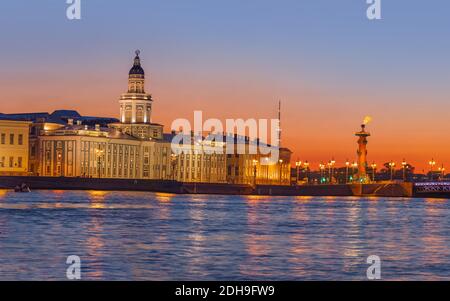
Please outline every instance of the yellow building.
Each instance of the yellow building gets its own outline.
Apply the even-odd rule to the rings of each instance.
[[[243,141],[245,152],[241,155],[237,150],[240,142],[235,142],[235,148],[234,154],[227,154],[227,182],[233,184],[264,185],[290,185],[290,167],[291,151],[286,148],[272,149],[271,145],[259,145],[256,155],[249,150],[250,143],[256,143],[248,141],[248,138],[244,137]],[[275,150],[279,152],[278,158],[272,158],[267,154]],[[235,140],[239,141],[240,140],[235,138]]]
[[[31,122],[11,120],[4,120],[0,119],[0,175],[28,175],[29,142],[29,134]]]
[[[170,144],[162,142],[140,140],[111,128],[101,128],[97,126],[93,128],[81,125],[70,125],[60,129],[49,131],[44,131],[39,137],[39,155],[40,167],[39,174],[43,176],[54,176],[100,178],[147,179],[170,179]]]

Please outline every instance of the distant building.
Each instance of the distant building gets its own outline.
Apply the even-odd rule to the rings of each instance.
[[[8,120],[0,117],[0,175],[28,175],[29,142],[29,134],[31,122],[24,121]]]

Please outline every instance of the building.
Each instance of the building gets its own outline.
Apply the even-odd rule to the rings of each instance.
[[[109,126],[122,132],[144,140],[148,139],[163,140],[163,126],[159,124],[151,123],[151,116],[153,99],[151,95],[145,92],[145,72],[141,65],[140,57],[139,56],[140,52],[136,50],[136,56],[132,67],[129,72],[128,91],[122,95],[119,101],[120,105],[120,122],[110,124]]]
[[[29,142],[29,135],[31,122],[23,121],[11,120],[0,118],[0,175],[28,175]]]
[[[185,136],[181,144],[175,145],[171,155],[172,159],[172,168],[174,180],[181,182],[214,183],[227,183],[226,172],[226,164],[225,143],[210,141],[201,137],[196,137],[192,134],[189,136]],[[172,141],[176,134],[174,131],[170,134],[165,134],[164,136],[166,141],[172,146]],[[212,152],[211,150],[217,147],[220,151],[218,152]]]
[[[60,127],[46,123],[37,128],[39,132],[37,141],[39,167],[38,174],[44,176],[85,177],[92,178],[153,179],[167,180],[172,178],[171,169],[171,152],[170,143],[163,139],[163,125],[151,123],[151,110],[152,100],[151,95],[145,93],[145,73],[140,63],[139,52],[136,52],[133,66],[129,72],[128,85],[128,92],[122,95],[119,101],[120,107],[120,121],[108,124],[107,127],[98,124],[92,125],[84,124],[85,119],[79,118],[75,124],[72,118],[67,119],[67,125]]]
[[[235,149],[233,154],[227,154],[227,182],[231,184],[266,185],[290,185],[290,169],[291,151],[286,148],[279,148],[279,158],[274,163],[268,153],[274,150],[271,145],[263,145],[256,141],[250,141],[248,137],[241,137],[234,135],[233,139]],[[254,155],[250,150],[251,143],[259,147]],[[240,144],[245,151],[243,153],[236,151]]]

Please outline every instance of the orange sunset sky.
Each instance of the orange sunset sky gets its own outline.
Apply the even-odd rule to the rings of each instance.
[[[278,101],[282,100],[282,144],[294,151],[292,159],[308,160],[313,168],[333,158],[342,166],[346,159],[355,160],[357,147],[354,132],[359,130],[364,116],[371,115],[368,161],[380,165],[393,159],[399,165],[403,158],[416,167],[416,172],[429,171],[428,162],[433,157],[437,162],[436,168],[444,164],[450,171],[450,80],[449,43],[450,22],[442,10],[426,7],[407,14],[394,4],[387,7],[385,18],[376,25],[364,17],[364,3],[359,6],[326,4],[322,1],[310,1],[301,5],[289,1],[282,6],[276,6],[273,1],[252,2],[254,6],[236,1],[224,2],[217,8],[203,1],[196,4],[143,2],[132,0],[106,7],[93,3],[86,7],[84,18],[77,23],[65,20],[64,5],[48,4],[44,9],[36,4],[25,7],[17,3],[7,4],[9,13],[0,19],[0,27],[9,29],[0,32],[0,113],[49,112],[59,109],[72,109],[89,116],[118,117],[120,93],[126,92],[128,71],[131,66],[135,49],[140,49],[147,80],[146,89],[155,99],[151,121],[164,124],[166,131],[170,131],[170,123],[177,118],[192,119],[194,110],[202,110],[205,118],[276,118]],[[143,7],[138,12],[128,6],[139,5]]]

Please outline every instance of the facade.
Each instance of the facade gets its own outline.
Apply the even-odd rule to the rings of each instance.
[[[40,162],[40,176],[54,176],[100,178],[145,179],[170,179],[170,145],[153,141],[144,141],[108,128],[90,128],[86,126],[70,126],[57,130],[44,133],[39,136]]]
[[[28,175],[29,142],[29,135],[31,122],[11,120],[0,119],[0,175]]]
[[[233,184],[264,185],[290,185],[290,164],[291,150],[284,148],[279,148],[279,158],[277,162],[272,162],[271,158],[265,153],[268,153],[269,149],[267,149],[261,153],[259,150],[256,154],[251,154],[248,150],[248,145],[251,143],[246,141],[245,146],[246,150],[245,154],[238,154],[235,150],[235,154],[227,154],[227,182]],[[265,146],[262,148],[271,148],[270,144],[269,146]]]

